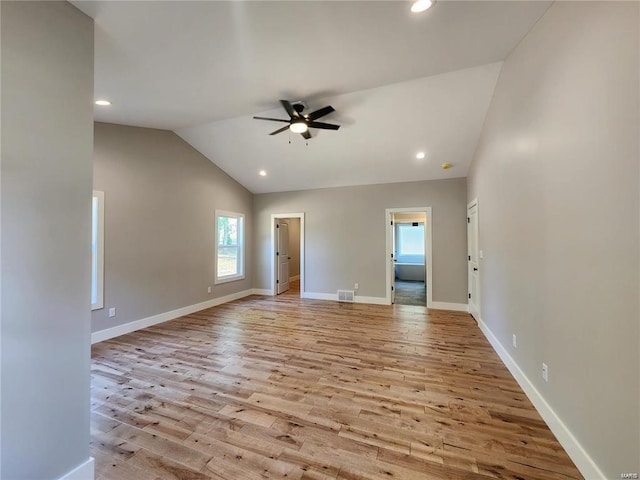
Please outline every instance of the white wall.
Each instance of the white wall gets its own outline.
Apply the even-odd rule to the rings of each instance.
[[[1,413],[1,478],[15,480],[56,479],[89,460],[90,282],[90,238],[93,130],[93,21],[66,2],[0,2],[1,20],[1,139],[1,277]],[[85,471],[87,478],[92,475],[92,468]]]
[[[480,265],[482,287],[481,318],[607,478],[620,478],[620,473],[640,471],[639,334],[639,99],[638,4],[634,2],[556,2],[504,63],[468,180],[468,199],[478,197],[480,247],[485,253]],[[541,379],[541,362],[549,364],[549,383]],[[511,334],[517,334],[517,350],[511,346]]]
[[[255,247],[254,288],[271,289],[271,214],[292,212],[305,212],[305,292],[334,295],[338,289],[353,289],[355,282],[359,283],[358,296],[384,298],[386,294],[386,208],[432,206],[433,246],[433,301],[463,304],[467,302],[466,257],[466,178],[443,180],[336,188],[254,195]]]

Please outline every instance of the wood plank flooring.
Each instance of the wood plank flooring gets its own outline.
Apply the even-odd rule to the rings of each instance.
[[[273,298],[253,296],[94,345],[92,353],[92,448],[98,480],[315,479],[558,479],[583,478],[484,338],[470,315],[408,306],[375,306],[298,299],[296,291]]]

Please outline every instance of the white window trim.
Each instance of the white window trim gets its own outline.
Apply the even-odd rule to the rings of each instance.
[[[214,285],[245,279],[245,260],[244,256],[245,246],[245,215],[241,213],[219,210],[215,210],[214,239],[215,250],[214,259]],[[240,219],[238,237],[238,249],[239,267],[240,273],[233,275],[218,277],[218,220],[220,216],[225,217],[235,217]]]
[[[96,302],[91,304],[91,309],[95,310],[104,308],[104,192],[93,190],[92,203],[93,204],[93,197],[97,198],[98,204],[97,244],[97,273],[96,277],[97,283],[97,298]],[[93,265],[92,268],[92,277],[91,281],[93,282]],[[92,216],[93,214],[93,205],[92,206]],[[93,228],[93,219],[92,221],[92,230]]]

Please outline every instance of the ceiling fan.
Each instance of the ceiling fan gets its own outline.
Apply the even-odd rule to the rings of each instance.
[[[303,114],[305,106],[300,103],[291,104],[288,100],[280,100],[280,102],[289,116],[289,120],[265,117],[253,116],[254,119],[284,122],[289,124],[269,134],[274,135],[285,131],[288,129],[295,133],[300,133],[306,139],[312,138],[308,128],[336,130],[340,129],[340,125],[318,122],[316,120],[336,110],[331,106],[324,107],[308,114]]]

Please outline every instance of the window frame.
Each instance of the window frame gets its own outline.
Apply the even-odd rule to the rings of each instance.
[[[423,250],[422,254],[414,254],[406,253],[401,251],[401,231],[402,227],[411,226],[411,228],[422,227],[422,237],[424,240],[426,233],[426,223],[421,221],[418,222],[403,221],[395,223],[396,232],[395,233],[397,241],[396,250],[396,258],[400,263],[404,258],[405,262],[409,258],[410,263],[414,262],[418,257],[423,264],[426,260],[426,248],[423,241],[422,246]],[[419,225],[412,225],[416,223]]]
[[[214,239],[214,284],[221,284],[245,279],[245,215],[241,213],[222,210],[215,210]],[[237,258],[238,273],[232,275],[218,276],[219,247],[226,247],[219,244],[219,235],[218,226],[220,217],[234,218],[238,219],[237,246],[238,251]]]
[[[104,191],[93,190],[92,194],[91,209],[91,243],[92,247],[91,256],[91,291],[90,298],[92,311],[104,308]],[[93,198],[97,199],[97,213],[98,215],[96,229],[96,251],[95,258],[93,253],[94,235],[94,221],[93,212],[94,214],[93,202]],[[96,302],[92,302],[94,278],[96,282]]]

